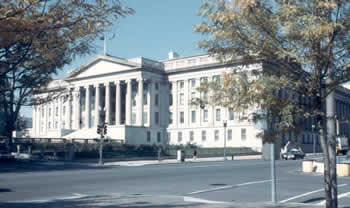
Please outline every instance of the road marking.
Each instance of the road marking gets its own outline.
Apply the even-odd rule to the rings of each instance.
[[[346,196],[350,195],[350,192],[345,192],[347,193],[344,193],[340,195],[338,195],[338,199],[345,197],[348,197]],[[325,205],[326,201],[327,200],[324,200],[319,203],[316,205]]]
[[[320,189],[309,192],[299,195],[293,197],[280,201],[280,203],[284,203],[295,199],[299,198],[315,193],[322,191],[324,191],[324,188]],[[340,184],[342,185],[338,185],[338,187],[346,186],[348,184]]]
[[[215,201],[207,200],[198,198],[190,197],[185,196],[184,199],[185,202],[194,202],[198,203],[213,204],[221,204],[226,203],[228,202]]]
[[[231,188],[243,186],[247,185],[263,183],[271,181],[272,180],[262,180],[260,181],[255,181],[238,184],[225,186],[224,186],[216,188],[208,189],[201,190],[189,193],[186,195],[192,195],[201,193],[217,191],[218,190],[230,189]]]
[[[47,203],[52,202],[58,200],[67,200],[78,199],[86,197],[88,195],[85,195],[77,193],[73,193],[73,196],[70,196],[58,198],[47,199],[37,200],[27,200],[19,201],[21,200],[17,201],[10,201],[7,203]]]
[[[58,200],[65,200],[78,199],[86,197],[88,195],[85,195],[77,193],[73,193],[73,196],[66,197],[58,198]]]

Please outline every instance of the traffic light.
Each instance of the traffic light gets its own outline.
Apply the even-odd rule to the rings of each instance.
[[[101,133],[101,129],[99,125],[97,128],[97,134],[100,134]]]
[[[107,133],[107,125],[104,125],[104,135],[108,134]]]

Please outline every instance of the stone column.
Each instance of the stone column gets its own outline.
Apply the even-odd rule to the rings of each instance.
[[[74,117],[73,122],[75,126],[75,129],[80,129],[80,89],[78,86],[78,89],[74,92],[73,96],[74,112]]]
[[[51,103],[51,129],[55,129],[56,125],[55,127],[55,116],[56,118],[55,109],[56,111],[55,107],[55,103],[56,101],[54,98]]]
[[[69,95],[67,100],[66,103],[67,107],[66,114],[66,121],[67,129],[71,129],[71,116],[72,112],[71,105],[71,98],[70,96],[72,95]]]
[[[115,123],[116,125],[120,125],[121,121],[121,94],[120,85],[120,81],[117,81],[115,82],[116,86],[116,100],[115,104],[116,106],[115,110],[116,108],[115,114],[116,112],[115,119]]]
[[[63,127],[62,123],[63,121],[64,120],[62,115],[63,111],[62,108],[63,110],[63,96],[61,96],[57,99],[59,99],[58,106],[59,115],[58,120],[59,120],[58,123],[58,128],[61,130]]]
[[[176,128],[178,125],[178,116],[179,118],[178,112],[179,114],[178,107],[178,83],[179,82],[175,81],[171,83],[173,84],[172,88],[173,86],[173,94],[172,92],[173,96],[173,123]]]
[[[105,122],[109,124],[110,124],[110,83],[108,82],[106,83],[105,84]]]
[[[86,86],[85,87],[85,115],[85,128],[89,128],[90,126],[90,86],[88,85]]]
[[[100,118],[100,108],[99,110],[100,102],[100,87],[98,83],[96,86],[95,84],[95,91],[96,89],[95,94],[95,124],[96,126],[99,125],[100,120],[99,116]]]
[[[143,110],[144,112],[143,105],[144,107],[143,102],[143,79],[139,79],[138,82],[138,99],[137,103],[138,107],[137,114],[138,112],[137,117],[137,125],[142,126],[144,125],[143,116]]]
[[[190,79],[184,79],[184,111],[184,124],[185,126],[189,126],[191,123],[190,118],[191,120],[191,109],[189,105],[188,105],[190,97],[191,94],[189,88],[190,90],[189,84],[190,86]]]
[[[131,80],[127,80],[127,84],[126,101],[126,107],[125,105],[126,110],[126,114],[125,119],[126,117],[125,121],[126,120],[125,124],[127,125],[131,125],[132,109],[132,104],[131,100],[132,96],[131,97],[132,93],[132,80],[130,79]]]
[[[36,115],[36,107],[35,104],[32,108],[32,131],[34,136],[36,136],[36,128],[37,130],[36,124],[37,120]]]
[[[153,104],[153,82],[151,79],[148,83],[148,122],[149,126],[152,126],[153,122],[153,112],[152,108]]]

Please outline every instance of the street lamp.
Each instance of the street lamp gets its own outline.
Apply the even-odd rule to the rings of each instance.
[[[97,125],[97,131],[100,135],[99,153],[99,165],[103,165],[103,140],[104,136],[107,132],[107,127],[105,121],[105,110],[100,107],[97,109],[101,112],[100,117],[100,124]]]
[[[225,120],[223,120],[224,132],[224,160],[226,160],[226,133],[227,121]]]

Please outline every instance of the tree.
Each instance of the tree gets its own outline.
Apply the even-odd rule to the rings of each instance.
[[[219,59],[229,64],[239,61],[246,66],[260,61],[267,70],[258,71],[255,80],[246,83],[246,90],[256,97],[249,97],[245,94],[233,93],[237,100],[246,105],[263,107],[264,111],[269,112],[265,116],[270,116],[269,120],[275,128],[273,135],[279,135],[285,127],[298,129],[297,124],[301,118],[312,118],[320,123],[321,133],[320,141],[324,153],[325,169],[324,175],[326,202],[327,207],[337,207],[337,188],[336,165],[334,119],[334,110],[332,106],[334,90],[342,84],[350,80],[350,63],[349,59],[350,41],[350,2],[345,0],[209,0],[204,2],[199,12],[203,18],[203,22],[195,27],[195,31],[203,34],[207,38],[198,45],[212,54],[217,54]],[[312,98],[312,106],[300,106],[300,102],[295,102],[291,105],[281,105],[277,101],[283,101],[282,96],[270,96],[275,91],[268,86],[277,89],[288,89],[289,96],[288,100],[294,100],[293,95],[303,98]],[[321,109],[325,103],[327,107],[326,113]],[[243,71],[236,68],[237,72]]]
[[[98,37],[119,18],[134,13],[132,9],[122,6],[119,0],[67,0],[63,1],[55,0],[4,0],[0,4],[0,108],[5,116],[6,131],[2,133],[11,138],[19,112],[22,106],[39,104],[46,101],[33,98],[32,94],[40,89],[44,89],[51,80],[51,77],[66,65],[72,62],[75,57],[93,53],[96,46],[92,43]]]

